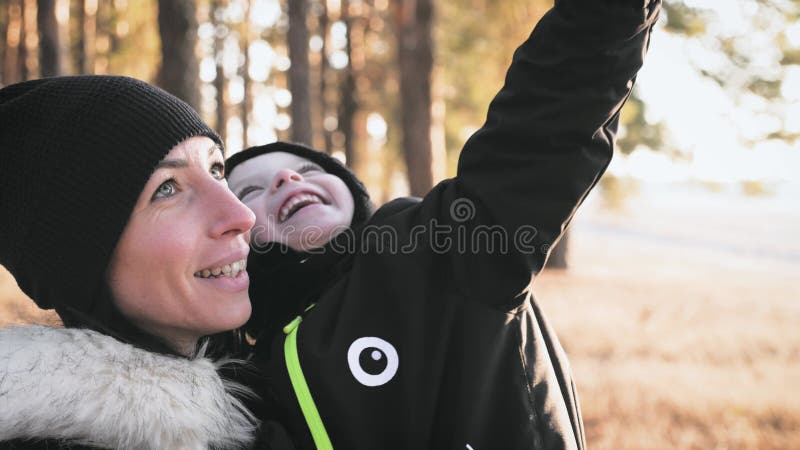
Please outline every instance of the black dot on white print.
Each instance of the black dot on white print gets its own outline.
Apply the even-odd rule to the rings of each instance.
[[[384,385],[394,377],[399,367],[399,356],[393,345],[379,337],[362,337],[355,340],[349,347],[347,357],[349,368],[355,379],[364,386],[373,387]]]

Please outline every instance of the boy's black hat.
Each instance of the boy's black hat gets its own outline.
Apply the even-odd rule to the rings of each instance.
[[[189,105],[161,89],[135,79],[116,76],[76,76],[34,80],[0,88],[0,212],[0,263],[11,272],[22,290],[42,308],[74,311],[89,315],[107,300],[106,270],[113,252],[144,186],[158,163],[172,148],[189,137],[206,135],[222,147],[222,142]]]
[[[374,211],[374,207],[371,202],[366,188],[353,172],[338,160],[327,153],[315,150],[301,144],[277,141],[273,143],[248,148],[229,157],[226,162],[226,173],[230,176],[236,166],[247,160],[264,154],[276,152],[284,152],[293,154],[309,160],[317,164],[327,172],[336,176],[344,182],[352,194],[355,206],[352,221],[353,227],[367,221]]]

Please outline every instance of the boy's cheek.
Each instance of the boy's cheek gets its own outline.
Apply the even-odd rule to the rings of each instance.
[[[263,206],[263,202],[256,202],[252,200],[243,203],[253,212],[256,218],[256,226],[260,225],[265,226],[267,225],[267,213],[265,207]]]

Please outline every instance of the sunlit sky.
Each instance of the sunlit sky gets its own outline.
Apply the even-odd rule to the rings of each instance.
[[[662,31],[654,33],[647,61],[638,78],[638,87],[647,106],[648,120],[660,120],[665,123],[670,139],[678,149],[686,153],[689,160],[674,161],[667,155],[646,150],[635,151],[630,157],[616,157],[610,169],[612,173],[655,181],[678,181],[692,179],[719,182],[735,182],[745,180],[780,182],[796,179],[796,171],[800,166],[800,142],[792,145],[783,142],[762,140],[751,148],[743,142],[782,129],[792,132],[800,132],[800,67],[779,68],[777,50],[769,35],[753,32],[752,24],[755,2],[748,0],[684,0],[687,5],[710,9],[719,18],[710,24],[709,30],[722,36],[749,35],[746,44],[754,56],[753,65],[765,73],[783,69],[782,95],[789,103],[788,109],[781,119],[766,113],[768,106],[755,95],[746,96],[737,102],[713,81],[698,74],[690,61],[700,61],[712,69],[719,58],[696,40],[671,35]],[[800,24],[792,24],[785,33],[790,44],[800,47]]]

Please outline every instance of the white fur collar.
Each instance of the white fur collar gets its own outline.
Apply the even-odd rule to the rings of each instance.
[[[232,394],[241,388],[220,378],[213,363],[205,358],[188,359],[161,355],[144,351],[93,331],[36,326],[0,329],[0,442],[17,438],[56,438],[73,440],[78,443],[118,449],[196,449],[245,447],[252,442],[255,428],[253,417]]]

